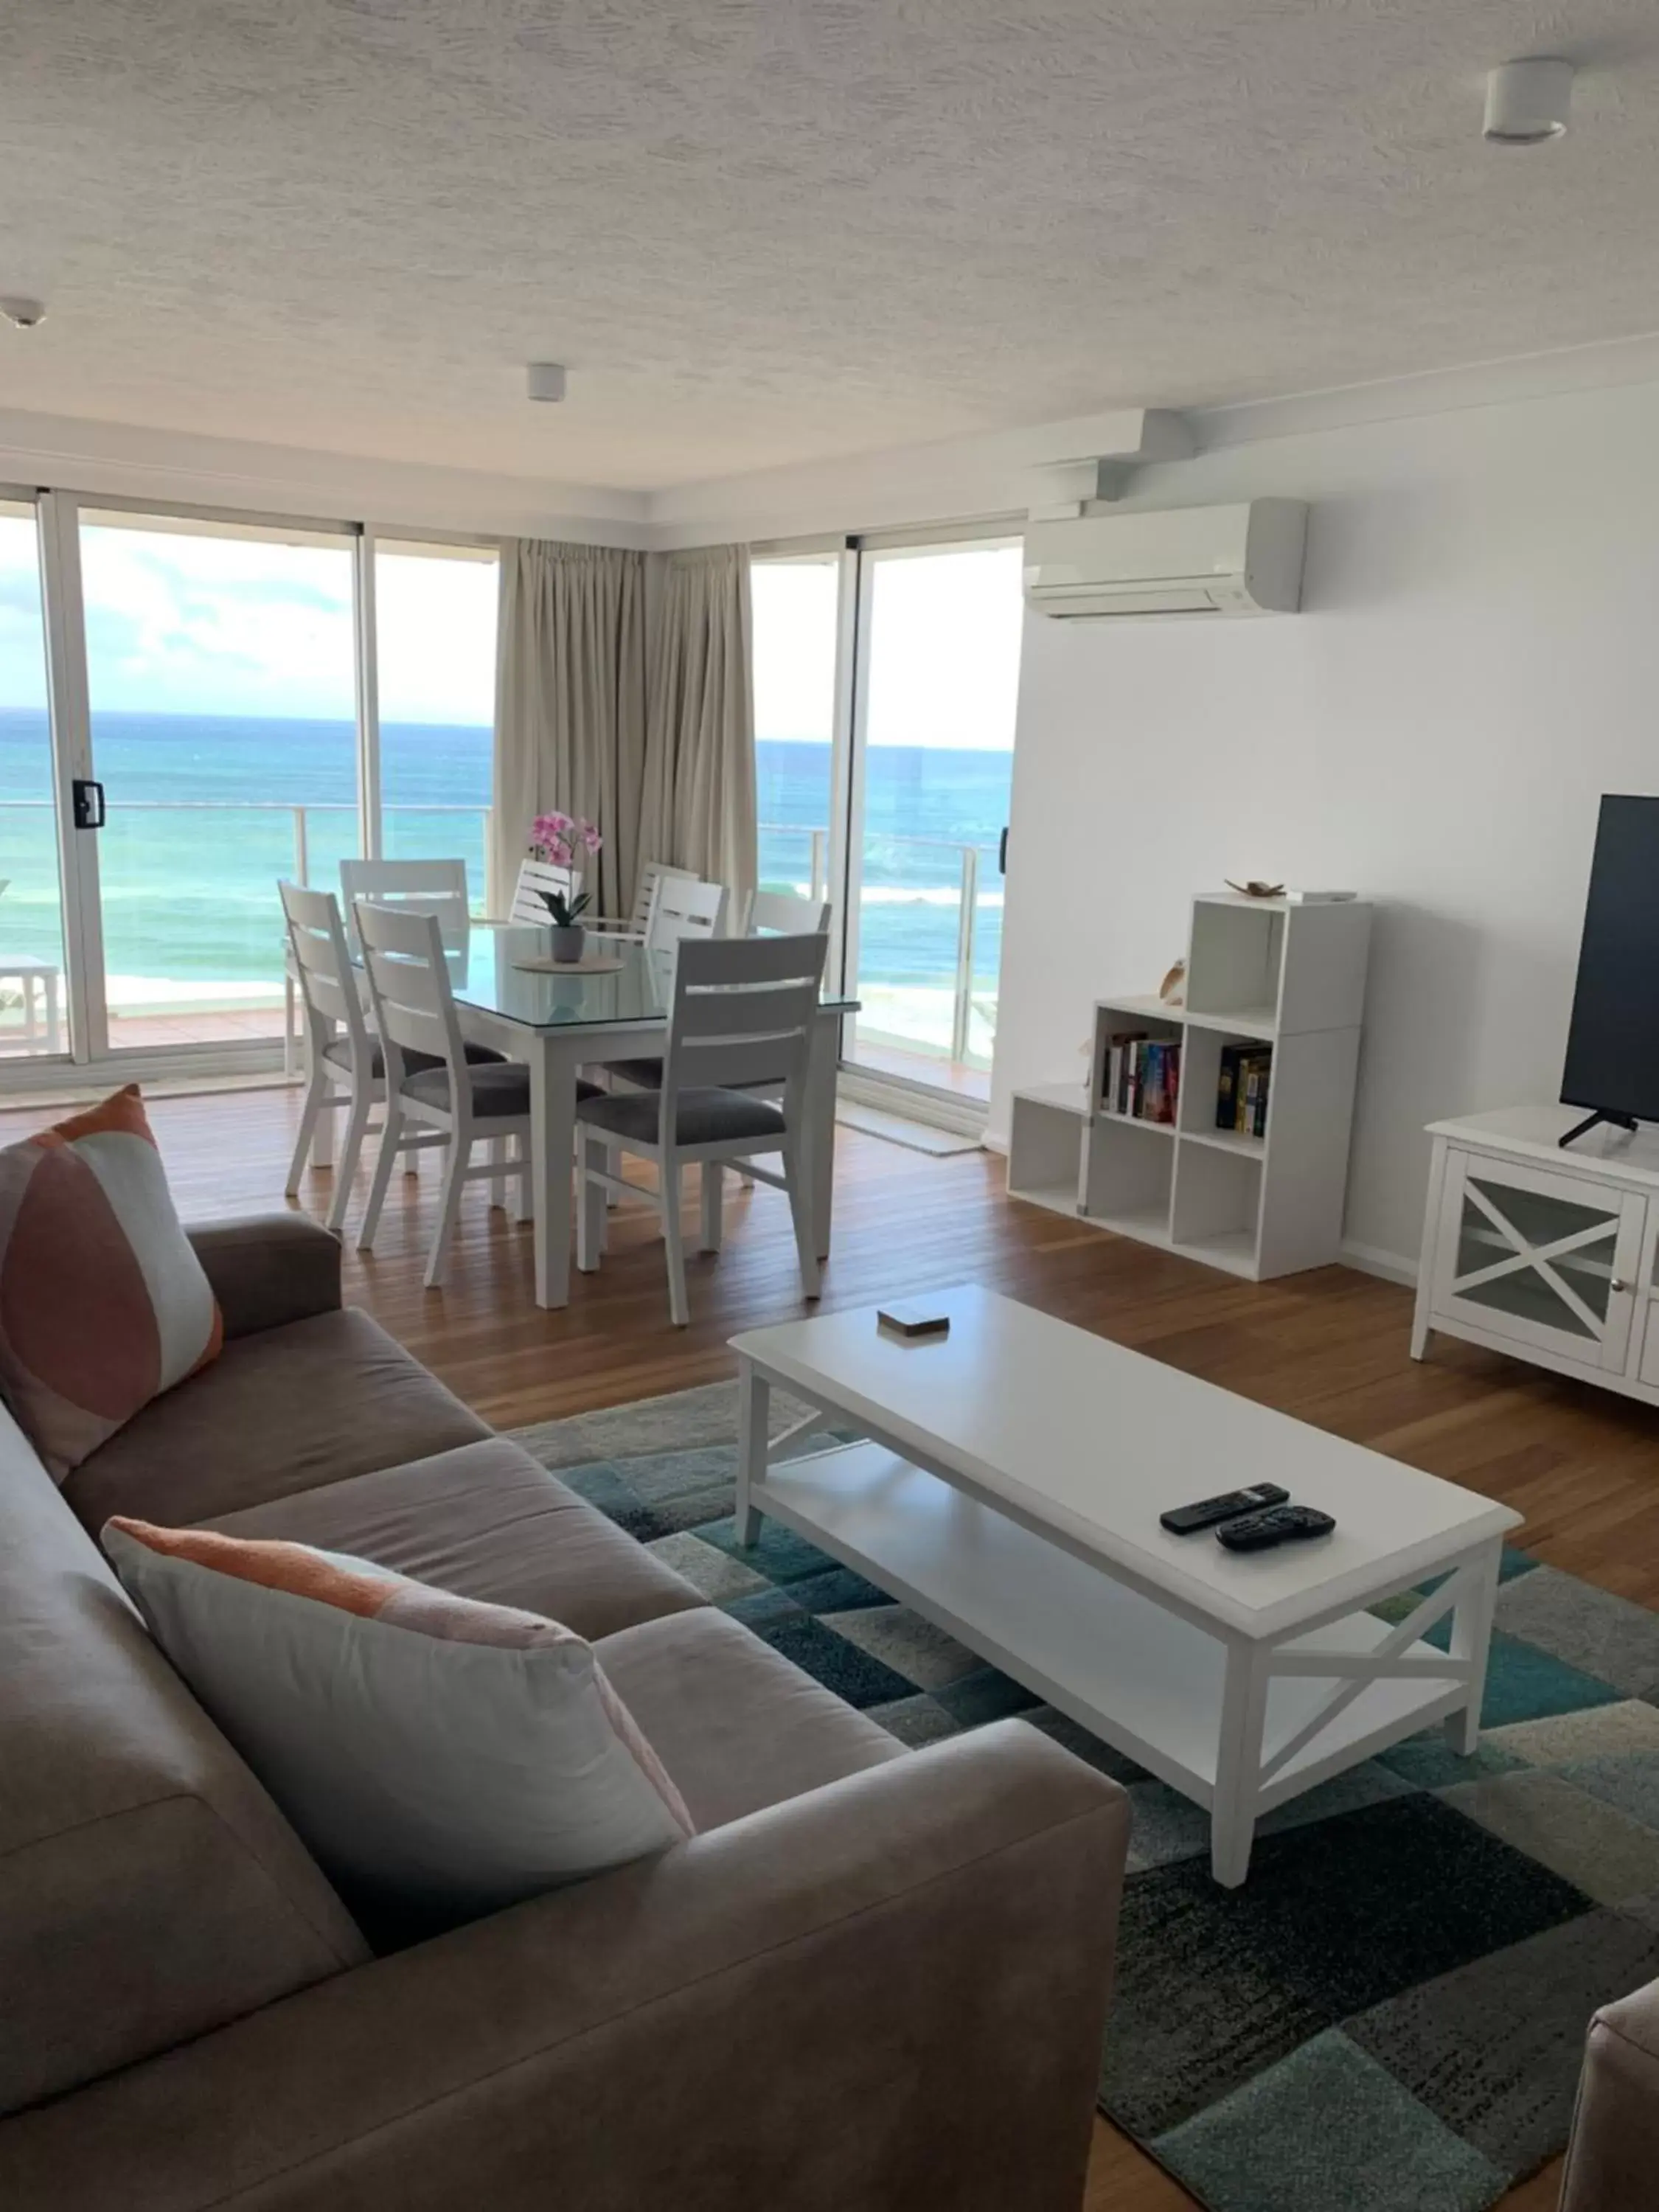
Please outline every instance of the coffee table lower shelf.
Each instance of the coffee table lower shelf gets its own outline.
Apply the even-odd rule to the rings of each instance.
[[[1470,1703],[1470,1667],[1419,1640],[1382,1655],[1398,1631],[1368,1612],[1351,1613],[1275,1645],[1267,1656],[1259,1752],[1246,1771],[1219,1778],[1230,1696],[1237,1699],[1239,1648],[872,1441],[771,1463],[750,1491],[750,1504],[871,1580],[1213,1814],[1216,1878],[1231,1887],[1244,1879],[1255,1821],[1279,1804]],[[1414,1671],[1370,1678],[1320,1726],[1318,1715],[1363,1676],[1370,1658]],[[1334,1659],[1339,1672],[1302,1674],[1273,1671],[1310,1651]],[[1313,1723],[1310,1738],[1275,1768],[1275,1753]],[[1483,1580],[1496,1570],[1493,1557],[1468,1565]]]

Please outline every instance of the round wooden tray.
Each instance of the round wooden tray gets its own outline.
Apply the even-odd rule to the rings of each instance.
[[[539,955],[514,959],[511,965],[521,971],[558,975],[621,972],[625,963],[621,958],[600,952],[586,952],[574,962],[558,962],[550,955]]]

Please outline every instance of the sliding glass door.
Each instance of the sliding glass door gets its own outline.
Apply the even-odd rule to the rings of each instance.
[[[848,988],[863,1004],[845,1042],[848,1063],[884,1080],[985,1102],[995,1033],[1002,910],[1002,839],[1008,817],[1023,614],[1019,541],[976,537],[947,542],[849,546],[845,551],[757,561],[752,575],[761,881],[806,890],[824,867],[836,912],[836,953]]]
[[[756,563],[752,574],[759,888],[822,899],[830,894],[836,782],[836,745],[844,555],[831,554]]]
[[[477,912],[484,911],[492,784],[496,550],[417,543],[357,527],[130,511],[50,493],[0,500],[0,1057],[15,1066],[25,1054],[95,1063],[140,1052],[184,1054],[181,1066],[270,1047],[288,1018],[280,878],[337,889],[341,860],[356,854],[462,859]]]
[[[848,987],[863,1002],[848,1048],[854,1066],[985,1100],[995,1030],[1001,914],[1000,839],[1008,817],[1023,607],[1019,544],[975,544],[884,550],[863,554],[854,807],[849,838]]]
[[[381,539],[374,549],[381,846],[386,858],[464,858],[474,912],[484,912],[492,798],[498,563],[494,551]]]
[[[280,1036],[284,1017],[283,926],[274,886],[282,876],[336,882],[338,858],[359,851],[352,539],[309,532],[283,532],[118,514],[85,513],[80,538],[94,775],[103,787],[106,817],[97,846],[108,1037],[112,1051]]]
[[[64,942],[37,518],[31,504],[0,501],[0,1056],[61,1053],[67,1046]]]

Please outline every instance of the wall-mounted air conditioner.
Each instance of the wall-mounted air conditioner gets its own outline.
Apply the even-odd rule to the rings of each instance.
[[[1299,605],[1307,508],[1303,502],[1275,497],[1231,505],[1032,523],[1025,536],[1024,583],[1028,605],[1050,617],[1076,620],[1182,615],[1247,615],[1296,611]]]

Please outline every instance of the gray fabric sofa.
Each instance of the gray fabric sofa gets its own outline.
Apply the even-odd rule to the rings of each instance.
[[[59,1492],[0,1413],[0,2197],[8,2212],[287,2212],[350,2205],[356,2212],[629,2212],[764,2206],[771,2212],[1076,2212],[1081,2191],[1128,1826],[1124,1794],[1032,1729],[1009,1722],[911,1755],[747,1632],[459,1402],[363,1314],[341,1308],[337,1243],[301,1217],[276,1214],[196,1234],[226,1316],[224,1355],[113,1437]],[[347,1548],[459,1591],[544,1610],[586,1633],[683,1791],[700,1832],[674,1850],[403,1948],[376,1950],[265,1792],[155,1650],[93,1541],[112,1511]]]
[[[1659,2198],[1659,1980],[1598,2011],[1590,2024],[1560,2200],[1561,2212],[1650,2212]]]

